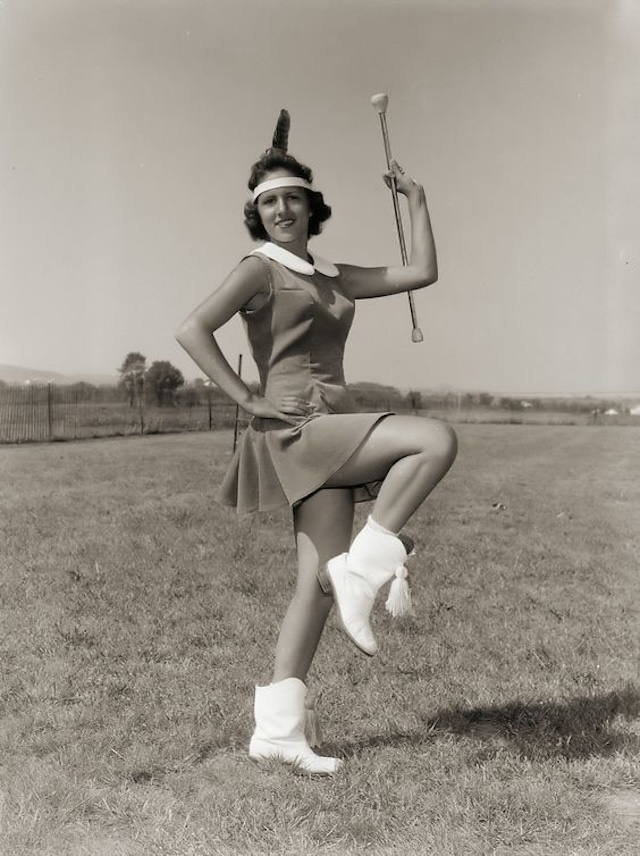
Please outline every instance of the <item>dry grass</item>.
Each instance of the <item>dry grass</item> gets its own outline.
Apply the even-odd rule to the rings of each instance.
[[[637,520],[640,509],[640,435],[633,429],[612,428],[460,425],[461,453],[452,473],[410,527],[421,550],[414,579],[417,618],[393,624],[380,609],[375,614],[382,652],[371,662],[356,655],[331,621],[310,683],[323,688],[324,749],[347,758],[346,771],[334,781],[302,779],[275,765],[255,766],[246,758],[254,684],[268,680],[270,655],[293,578],[294,558],[288,512],[243,519],[214,505],[215,485],[229,458],[229,434],[163,436],[0,449],[1,744],[0,853],[4,856],[207,856],[215,854],[383,854],[595,856],[638,853],[640,714]]]

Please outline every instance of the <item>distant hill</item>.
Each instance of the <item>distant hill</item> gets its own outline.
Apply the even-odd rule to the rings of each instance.
[[[10,365],[0,365],[0,380],[10,384],[39,383],[53,383],[63,385],[68,385],[83,382],[95,385],[116,385],[118,381],[118,375],[98,374],[77,374],[69,375],[51,371]]]

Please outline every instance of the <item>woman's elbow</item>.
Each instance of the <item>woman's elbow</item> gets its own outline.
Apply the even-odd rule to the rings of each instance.
[[[174,336],[178,343],[183,347],[187,347],[188,343],[192,341],[195,331],[195,325],[191,319],[186,319],[178,328],[175,332]]]
[[[420,280],[418,288],[428,287],[436,282],[438,278],[438,267],[435,263],[421,272]]]

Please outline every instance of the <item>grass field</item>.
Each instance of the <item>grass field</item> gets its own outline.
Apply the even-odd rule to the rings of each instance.
[[[489,856],[634,856],[640,852],[640,593],[638,531],[640,516],[640,432],[632,428],[486,425],[460,425],[461,452],[453,470],[409,527],[419,550],[412,577],[417,617],[394,623],[376,606],[375,624],[382,651],[371,662],[356,654],[331,619],[309,685],[322,691],[323,750],[345,758],[345,770],[334,780],[301,778],[276,765],[254,766],[245,753],[252,726],[252,685],[268,681],[273,645],[294,577],[294,556],[288,512],[240,518],[213,503],[217,480],[229,461],[230,433],[157,436],[0,448],[0,855],[5,856],[216,856],[272,854]]]

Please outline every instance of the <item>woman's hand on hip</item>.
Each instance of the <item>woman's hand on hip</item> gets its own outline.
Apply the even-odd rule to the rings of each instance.
[[[277,419],[295,425],[307,418],[316,411],[316,406],[307,400],[298,396],[290,395],[284,396],[277,401],[255,395],[244,406],[245,410],[253,416],[264,418]]]

